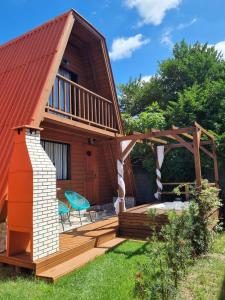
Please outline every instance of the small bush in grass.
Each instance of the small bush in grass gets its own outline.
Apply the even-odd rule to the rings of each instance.
[[[153,229],[154,234],[151,240],[151,245],[146,254],[148,257],[148,263],[140,266],[140,271],[136,274],[135,295],[141,299],[168,300],[175,297],[180,279],[184,277],[187,271],[187,267],[194,262],[194,257],[206,253],[209,249],[213,234],[211,222],[209,218],[209,213],[220,207],[219,189],[209,185],[208,181],[203,180],[201,190],[193,188],[191,191],[191,199],[189,208],[178,215],[175,211],[168,211],[168,217],[169,223],[163,227],[159,235],[156,234],[155,227]],[[154,218],[157,211],[150,211],[149,214]],[[181,186],[175,190],[179,196]]]
[[[209,251],[214,234],[213,229],[216,225],[209,217],[210,214],[221,206],[221,201],[219,198],[219,189],[216,187],[209,184],[207,180],[203,180],[202,183],[201,189],[197,189],[194,187],[190,189],[190,194],[191,198],[190,205],[188,211],[189,219],[188,238],[191,240],[193,252],[193,255],[198,256],[206,253]],[[181,186],[175,189],[176,195],[180,195]]]

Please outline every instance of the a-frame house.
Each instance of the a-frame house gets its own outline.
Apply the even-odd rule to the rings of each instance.
[[[123,135],[123,129],[112,72],[109,60],[105,39],[100,33],[74,10],[70,11],[25,34],[5,44],[0,47],[0,204],[1,236],[5,237],[2,229],[6,227],[6,255],[10,257],[26,252],[30,260],[36,260],[58,251],[59,247],[58,218],[58,208],[56,198],[63,200],[65,190],[74,190],[86,197],[92,205],[110,203],[117,192],[117,178],[113,146],[101,142],[113,137]],[[125,167],[127,195],[133,196],[132,171]]]

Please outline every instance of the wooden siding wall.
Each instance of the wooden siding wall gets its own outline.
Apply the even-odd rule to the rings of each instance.
[[[101,46],[100,42],[93,41],[89,44],[85,43],[83,45],[75,46],[76,40],[73,35],[74,41],[67,45],[63,58],[64,59],[70,62],[66,67],[62,62],[62,67],[63,67],[77,74],[78,74],[78,83],[83,86],[92,91],[106,98],[111,101],[112,97],[111,90],[108,79],[106,66],[105,64]]]
[[[57,187],[62,189],[58,193],[58,198],[65,201],[64,192],[66,190],[73,190],[85,196],[86,196],[86,187],[85,183],[86,179],[86,163],[85,156],[84,145],[87,144],[87,139],[91,137],[91,135],[87,136],[88,137],[73,134],[73,135],[58,131],[52,128],[46,128],[42,126],[44,129],[41,133],[41,138],[47,140],[66,143],[70,144],[71,158],[71,180],[57,180]],[[117,195],[115,184],[116,180],[115,173],[112,169],[116,167],[112,165],[114,158],[110,157],[111,154],[101,145],[98,145],[98,154],[99,176],[99,204],[107,203],[111,202],[113,197]],[[126,175],[127,189],[127,195],[132,196],[133,194],[131,186],[127,176]]]
[[[94,91],[96,90],[91,67],[89,59],[89,50],[84,47],[83,49],[70,43],[68,43],[63,58],[69,62],[69,63],[66,67],[62,62],[62,67],[63,67],[74,73],[78,74],[78,84],[79,84],[85,87],[90,90]]]

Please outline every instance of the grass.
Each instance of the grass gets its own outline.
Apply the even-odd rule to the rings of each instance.
[[[189,271],[187,277],[181,285],[180,289],[180,293],[178,297],[179,300],[224,300],[225,298],[225,233],[218,235],[213,245],[212,253],[201,259],[197,260],[193,267]]]
[[[33,279],[30,277],[14,277],[9,268],[0,269],[0,300],[11,300],[38,300],[42,299],[47,300],[52,299],[56,300],[58,299],[73,300],[77,299],[81,300],[85,299],[104,300],[124,300],[134,299],[133,291],[135,275],[138,270],[138,262],[143,262],[147,259],[144,255],[146,244],[142,242],[131,241],[127,241],[116,248],[112,251],[103,256],[99,257],[79,270],[74,272],[58,281],[53,285]]]
[[[16,276],[12,272],[12,268],[6,268],[0,269],[0,300],[51,300],[49,299],[59,300],[63,299],[68,300],[82,300],[87,299],[102,300],[125,300],[134,299],[133,291],[135,275],[138,270],[138,263],[144,263],[146,260],[145,251],[148,246],[146,243],[135,241],[126,241],[112,251],[103,256],[99,257],[79,270],[72,273],[59,280],[53,285],[33,279],[31,276],[27,277]],[[212,249],[212,253],[205,257],[196,261],[196,263],[190,268],[189,273],[181,285],[178,300],[213,300],[225,300],[225,255],[224,251],[225,247],[225,232],[217,237]]]

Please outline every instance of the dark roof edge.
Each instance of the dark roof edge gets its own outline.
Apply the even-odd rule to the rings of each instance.
[[[87,28],[93,32],[91,33],[93,33],[97,36],[105,40],[105,36],[100,32],[88,21],[75,10],[73,9],[71,9],[70,12],[73,12],[75,19],[76,20],[80,21],[85,27],[89,27]]]

